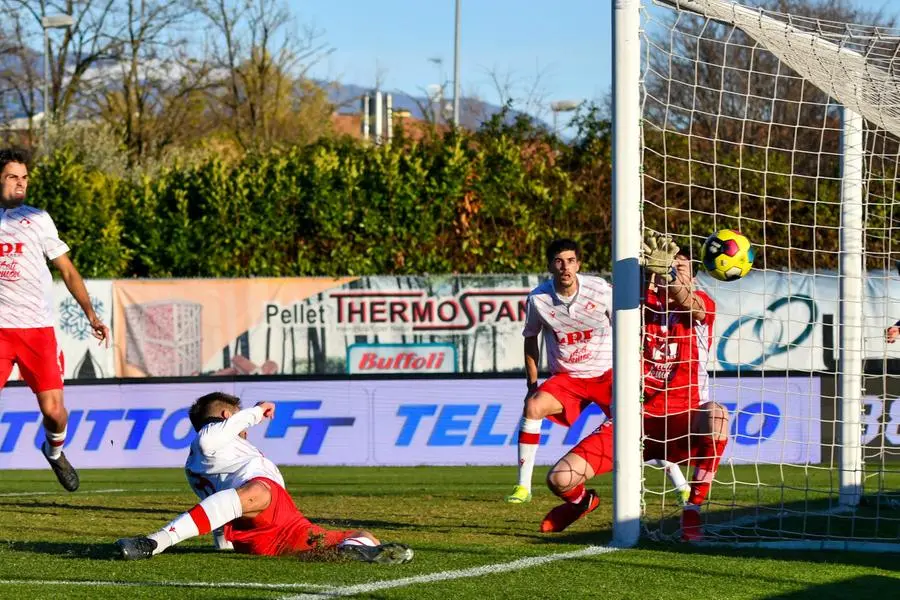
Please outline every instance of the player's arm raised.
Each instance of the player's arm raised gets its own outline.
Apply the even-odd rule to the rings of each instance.
[[[84,312],[91,326],[93,336],[109,347],[109,329],[96,314],[91,303],[90,298],[82,277],[67,254],[63,254],[52,259],[52,263],[60,271],[61,277],[67,288]]]
[[[261,402],[253,407],[241,410],[220,422],[210,424],[202,429],[202,434],[198,442],[200,449],[204,454],[213,452],[226,445],[249,428],[258,424],[265,418],[270,418],[274,415],[275,405],[271,402]]]
[[[667,283],[669,300],[676,310],[689,311],[693,320],[699,322],[703,321],[707,315],[706,303],[695,292],[694,279],[691,270],[691,265],[688,259],[678,256],[673,265],[674,279]]]

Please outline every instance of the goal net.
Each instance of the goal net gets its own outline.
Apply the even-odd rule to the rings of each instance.
[[[700,271],[697,284],[717,302],[709,361],[709,397],[729,411],[729,443],[701,512],[705,542],[804,547],[900,549],[900,342],[886,344],[885,331],[900,319],[900,189],[900,31],[872,25],[843,23],[777,13],[720,0],[674,0],[640,5],[640,222],[644,231],[663,232],[693,250],[696,265],[703,239],[722,228],[740,230],[756,247],[754,269],[746,278],[726,284]],[[646,464],[641,470],[640,532],[655,538],[680,539],[678,495],[662,469]],[[691,479],[688,463],[681,470]]]

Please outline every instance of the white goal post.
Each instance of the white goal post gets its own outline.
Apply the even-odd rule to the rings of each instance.
[[[614,399],[615,445],[613,543],[633,547],[644,534],[659,539],[678,539],[678,507],[664,476],[642,460],[641,399],[640,239],[645,231],[663,232],[697,252],[704,237],[722,228],[741,229],[758,250],[754,270],[743,280],[724,284],[700,273],[698,284],[716,300],[717,312],[709,367],[711,398],[729,408],[732,438],[704,510],[705,542],[782,547],[900,551],[900,426],[900,348],[885,343],[885,330],[900,317],[900,29],[776,13],[726,0],[613,0],[613,167]]]

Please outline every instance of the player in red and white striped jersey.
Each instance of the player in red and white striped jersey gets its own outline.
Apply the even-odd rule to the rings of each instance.
[[[690,458],[695,468],[683,516],[683,537],[696,540],[701,535],[698,509],[705,499],[727,441],[728,415],[724,407],[709,401],[706,363],[711,351],[715,304],[709,296],[696,288],[688,252],[674,247],[670,252],[678,254],[659,266],[649,261],[646,267],[650,274],[644,300],[644,374],[643,383],[644,459],[676,463]],[[613,465],[613,423],[608,421],[578,444],[555,465],[548,476],[548,483],[558,496],[567,493],[583,497],[582,503],[569,502],[551,510],[540,525],[543,532],[562,531],[573,522],[595,509],[599,502],[595,492],[584,488],[585,482],[596,475],[610,471]],[[663,241],[653,248],[667,246]]]
[[[527,301],[526,323],[524,327],[527,391],[518,440],[519,458],[519,482],[506,500],[511,503],[525,503],[531,500],[531,483],[536,452],[540,441],[542,420],[546,418],[563,426],[571,426],[588,404],[597,403],[608,416],[611,399],[612,346],[610,317],[612,304],[611,287],[603,278],[579,274],[580,258],[578,244],[570,239],[558,239],[549,245],[546,256],[552,277],[530,292]],[[542,333],[552,376],[538,386],[539,339]]]
[[[310,522],[297,508],[287,491],[280,469],[247,440],[247,429],[275,415],[275,404],[263,402],[242,411],[239,398],[215,391],[198,399],[191,407],[189,415],[197,434],[191,446],[185,469],[189,484],[201,502],[149,536],[119,539],[116,543],[123,560],[147,559],[186,539],[216,531],[216,543],[219,548],[231,548],[240,553],[269,556],[294,554],[337,547],[344,554],[359,560],[384,564],[401,564],[413,559],[413,550],[402,544],[382,544],[369,532],[326,529]]]
[[[27,154],[19,150],[0,150],[0,389],[6,383],[14,365],[18,365],[22,377],[36,395],[43,419],[46,437],[42,450],[62,486],[69,491],[75,491],[79,484],[78,475],[63,453],[68,415],[63,400],[63,357],[55,339],[52,294],[52,280],[47,259],[57,267],[65,284],[88,318],[94,337],[108,346],[109,331],[95,313],[82,278],[68,256],[69,247],[60,239],[53,220],[47,212],[24,204],[27,195],[28,177]]]

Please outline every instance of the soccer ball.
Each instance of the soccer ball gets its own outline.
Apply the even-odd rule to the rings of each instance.
[[[747,237],[736,230],[724,229],[708,237],[701,248],[701,262],[705,270],[713,277],[722,281],[733,281],[741,278],[748,274],[751,269],[755,256],[755,251]]]

